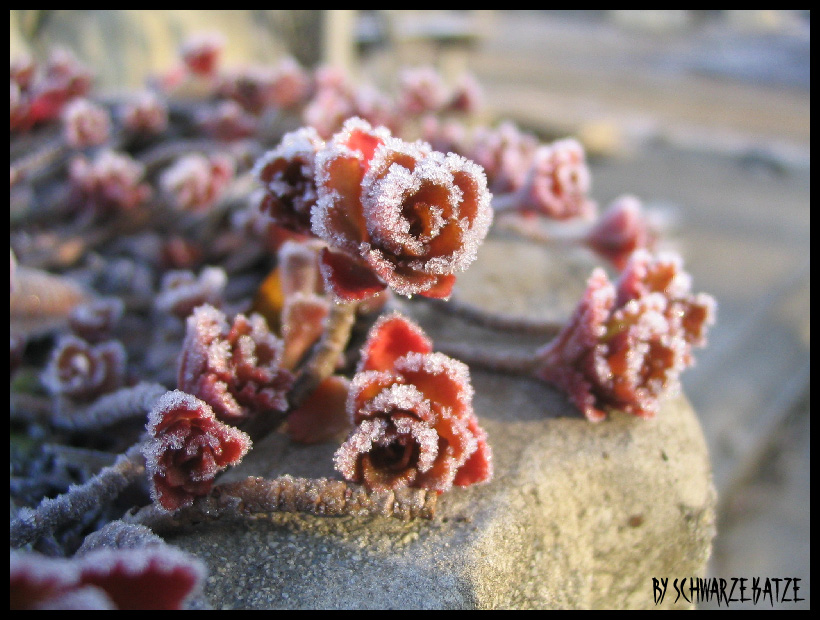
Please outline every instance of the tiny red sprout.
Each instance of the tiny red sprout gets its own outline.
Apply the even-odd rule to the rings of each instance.
[[[176,390],[161,396],[151,411],[146,428],[151,438],[146,442],[143,452],[146,459],[146,470],[150,478],[152,498],[160,508],[169,512],[192,504],[195,498],[206,494],[211,490],[215,476],[229,466],[239,463],[252,446],[248,435],[234,427],[217,420],[213,410],[208,404],[190,394]]]
[[[168,109],[166,103],[156,94],[150,91],[145,91],[135,95],[123,105],[122,114],[122,121],[125,128],[130,132],[137,135],[144,133],[151,135],[161,134],[168,127]]]
[[[567,324],[557,337],[537,353],[539,364],[536,375],[566,392],[573,403],[592,421],[604,420],[608,409],[619,409],[647,419],[655,416],[662,398],[678,391],[680,373],[694,362],[692,348],[705,345],[706,328],[714,322],[715,300],[707,294],[690,294],[690,276],[682,270],[680,258],[673,255],[651,256],[647,251],[636,251],[614,286],[602,269],[596,269],[589,280],[584,296]]]
[[[230,326],[224,314],[209,304],[196,307],[187,320],[187,329],[178,369],[178,388],[208,403],[220,420],[232,423],[239,423],[256,414],[285,411],[289,407],[285,397],[292,384],[293,375],[282,367],[283,342],[271,333],[264,318],[257,313],[248,317],[238,313]]]
[[[435,68],[428,66],[406,68],[399,73],[399,82],[398,105],[403,114],[411,116],[420,116],[424,114],[439,111],[447,104],[448,91],[441,75]]]
[[[459,361],[432,351],[430,342],[419,326],[395,313],[380,318],[373,327],[363,348],[358,370],[351,382],[346,408],[354,429],[334,457],[335,467],[347,480],[361,483],[372,490],[394,490],[404,487],[424,488],[441,492],[448,490],[454,485],[461,486],[490,481],[493,471],[491,450],[472,408],[473,391],[467,366]]]

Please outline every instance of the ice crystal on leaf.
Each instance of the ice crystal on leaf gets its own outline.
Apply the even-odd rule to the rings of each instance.
[[[285,135],[279,145],[257,161],[254,171],[256,177],[262,185],[264,190],[259,206],[261,211],[268,214],[279,225],[299,233],[309,233],[311,228],[311,210],[316,202],[317,196],[314,174],[315,156],[325,144],[313,127],[305,127]]]
[[[354,428],[334,457],[336,469],[348,480],[362,483],[371,490],[392,490],[409,486],[444,492],[454,485],[463,486],[488,481],[492,476],[492,457],[486,434],[479,425],[472,408],[473,391],[467,365],[432,350],[432,344],[418,325],[396,313],[380,318],[373,327],[363,348],[358,370],[351,382],[347,403],[347,411]]]
[[[267,324],[261,315],[253,314],[249,317],[238,313],[230,326],[224,314],[209,304],[196,307],[187,321],[187,329],[178,369],[178,388],[208,403],[220,420],[236,424],[253,415],[285,411],[288,405],[285,397],[294,377],[282,367],[283,342],[269,331]]]
[[[64,396],[76,401],[85,401],[115,390],[124,383],[126,353],[122,344],[117,341],[109,341],[94,345],[74,336],[64,336],[58,343],[53,352],[49,363],[43,374],[43,383],[52,394]]]
[[[683,272],[680,259],[673,255],[651,256],[647,251],[638,251],[633,254],[617,282],[612,284],[602,269],[596,269],[589,280],[584,296],[568,323],[556,338],[537,353],[539,364],[536,375],[563,390],[590,421],[604,420],[607,409],[618,409],[649,419],[657,413],[661,398],[678,391],[680,373],[694,362],[692,348],[705,345],[706,328],[714,322],[715,303],[713,298],[705,294],[692,295],[689,275]]]
[[[475,258],[478,246],[487,234],[492,218],[485,176],[480,166],[456,154],[443,155],[422,142],[409,143],[391,136],[386,128],[373,128],[361,118],[347,120],[343,128],[317,157],[317,182],[319,197],[312,218],[313,232],[333,247],[322,255],[322,269],[328,288],[342,300],[359,300],[370,296],[388,286],[398,294],[446,298],[450,295],[457,271],[464,270]]]
[[[208,404],[190,394],[176,390],[160,397],[150,414],[146,427],[151,437],[145,445],[143,452],[146,459],[146,469],[150,477],[152,498],[163,510],[172,511],[192,504],[194,499],[209,492],[217,474],[229,466],[239,463],[251,447],[251,441],[248,435],[234,427],[217,420],[213,410]]]
[[[69,559],[47,557],[39,554],[10,550],[10,610],[37,609],[72,609],[167,610],[182,609],[192,594],[201,587],[206,575],[206,567],[196,557],[166,545],[155,545],[144,549],[96,550],[82,557]]]

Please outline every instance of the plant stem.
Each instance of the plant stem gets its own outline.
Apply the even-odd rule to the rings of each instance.
[[[453,298],[448,301],[418,296],[418,299],[422,299],[439,310],[480,326],[501,331],[508,331],[541,336],[545,338],[555,337],[563,326],[561,322],[522,317],[501,313],[491,313],[478,306]]]
[[[52,533],[62,526],[78,519],[84,514],[117,497],[121,491],[144,472],[144,463],[142,455],[142,441],[118,457],[114,464],[101,470],[98,474],[84,484],[72,487],[64,494],[52,499],[46,498],[34,509],[22,508],[10,524],[10,547],[19,548]]]
[[[538,361],[534,354],[529,354],[494,351],[468,344],[460,343],[447,343],[437,342],[435,347],[437,351],[461,361],[470,366],[476,366],[490,371],[528,377],[533,376]]]
[[[431,519],[434,514],[437,497],[437,492],[423,489],[405,488],[394,491],[369,491],[363,486],[342,481],[323,478],[313,479],[299,478],[287,475],[272,479],[251,476],[241,481],[216,486],[208,496],[197,498],[191,506],[169,514],[152,504],[124,517],[123,521],[147,526],[158,534],[204,521],[227,520],[239,520],[280,512],[313,514],[320,516],[338,516],[349,515],[394,517],[406,520],[417,518]]]

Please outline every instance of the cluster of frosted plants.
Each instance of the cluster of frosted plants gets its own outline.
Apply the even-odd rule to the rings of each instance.
[[[168,546],[160,535],[168,529],[209,519],[243,518],[278,510],[432,518],[438,496],[493,481],[492,439],[474,405],[470,367],[522,372],[558,388],[588,421],[602,422],[613,408],[645,418],[658,414],[661,401],[675,390],[714,316],[714,300],[693,292],[679,257],[656,252],[658,234],[637,197],[621,195],[599,214],[583,147],[572,138],[545,143],[508,122],[486,127],[475,120],[481,92],[471,77],[449,87],[433,68],[403,70],[392,93],[353,83],[332,68],[303,69],[290,58],[271,66],[223,67],[221,37],[206,35],[187,41],[173,70],[154,79],[145,91],[113,102],[94,97],[91,74],[67,52],[54,53],[44,64],[26,59],[11,62],[10,266],[11,496],[15,511],[10,527],[12,608],[181,606],[189,604],[206,572],[198,559]],[[452,298],[458,276],[472,265],[492,227],[502,224],[531,239],[572,244],[602,261],[566,324],[541,326],[554,338],[521,360],[471,348],[443,350],[401,308],[397,295],[500,329],[519,329],[515,317],[494,316]],[[327,478],[253,478],[220,484],[219,477],[273,432],[301,444],[336,442]],[[554,237],[544,223],[575,223],[572,234]]]

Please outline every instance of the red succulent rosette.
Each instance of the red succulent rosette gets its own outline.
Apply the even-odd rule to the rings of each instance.
[[[46,387],[52,394],[64,396],[77,401],[87,401],[117,389],[125,383],[126,353],[122,344],[117,341],[108,341],[93,345],[82,339],[72,335],[68,335],[61,338],[53,352],[50,361],[43,374],[43,381]]]
[[[313,127],[305,127],[285,135],[278,146],[264,155],[258,160],[254,169],[254,174],[264,188],[258,209],[270,216],[276,224],[298,233],[307,234],[311,232],[311,211],[317,200],[317,194],[314,176],[316,154],[324,147],[324,142]]]
[[[373,128],[360,118],[348,119],[343,128],[316,158],[316,181],[319,195],[312,217],[312,231],[332,247],[322,254],[322,272],[328,287],[340,299],[350,301],[365,299],[388,286],[399,294],[445,298],[450,295],[456,272],[464,270],[475,258],[478,247],[488,232],[492,217],[485,175],[480,166],[456,154],[444,154],[434,151],[424,142],[409,143],[393,137],[385,127]]]
[[[633,252],[639,249],[652,249],[656,242],[656,233],[643,210],[640,200],[631,195],[624,195],[612,202],[586,236],[585,242],[593,251],[607,259],[620,271],[624,268]]]
[[[473,391],[467,366],[459,361],[432,351],[432,344],[419,327],[398,313],[379,318],[369,333],[356,374],[350,384],[346,410],[355,428],[334,456],[335,467],[348,480],[361,483],[372,490],[393,490],[408,486],[444,492],[454,485],[463,486],[488,481],[492,476],[492,456],[486,434],[479,425],[472,408]]]
[[[242,422],[253,415],[285,411],[288,406],[286,395],[292,384],[293,375],[282,367],[283,342],[271,333],[264,318],[257,313],[248,317],[238,313],[230,326],[224,314],[212,306],[206,304],[195,308],[187,320],[186,333],[178,368],[178,388],[205,401],[213,409],[220,420],[236,424]]]
[[[195,498],[207,494],[211,489],[216,475],[229,466],[239,463],[251,447],[250,437],[235,427],[220,422],[209,405],[190,394],[176,390],[161,396],[150,413],[146,427],[151,437],[146,443],[143,452],[146,459],[146,469],[150,477],[152,498],[163,510],[172,511],[192,504]]]
[[[568,323],[558,336],[538,352],[539,364],[536,375],[566,392],[574,404],[592,421],[604,420],[607,409],[619,409],[647,419],[655,416],[662,398],[679,390],[679,374],[694,362],[692,348],[705,345],[706,328],[714,322],[715,300],[707,294],[692,295],[690,276],[682,271],[680,259],[672,254],[653,257],[645,250],[634,252],[616,284],[611,284],[602,268],[593,272],[582,300]]]
[[[534,152],[529,169],[518,192],[520,211],[540,214],[553,219],[564,220],[577,217],[586,218],[593,216],[597,208],[596,204],[588,198],[591,178],[583,147],[578,141],[570,138],[556,141],[548,145],[538,147]]]

